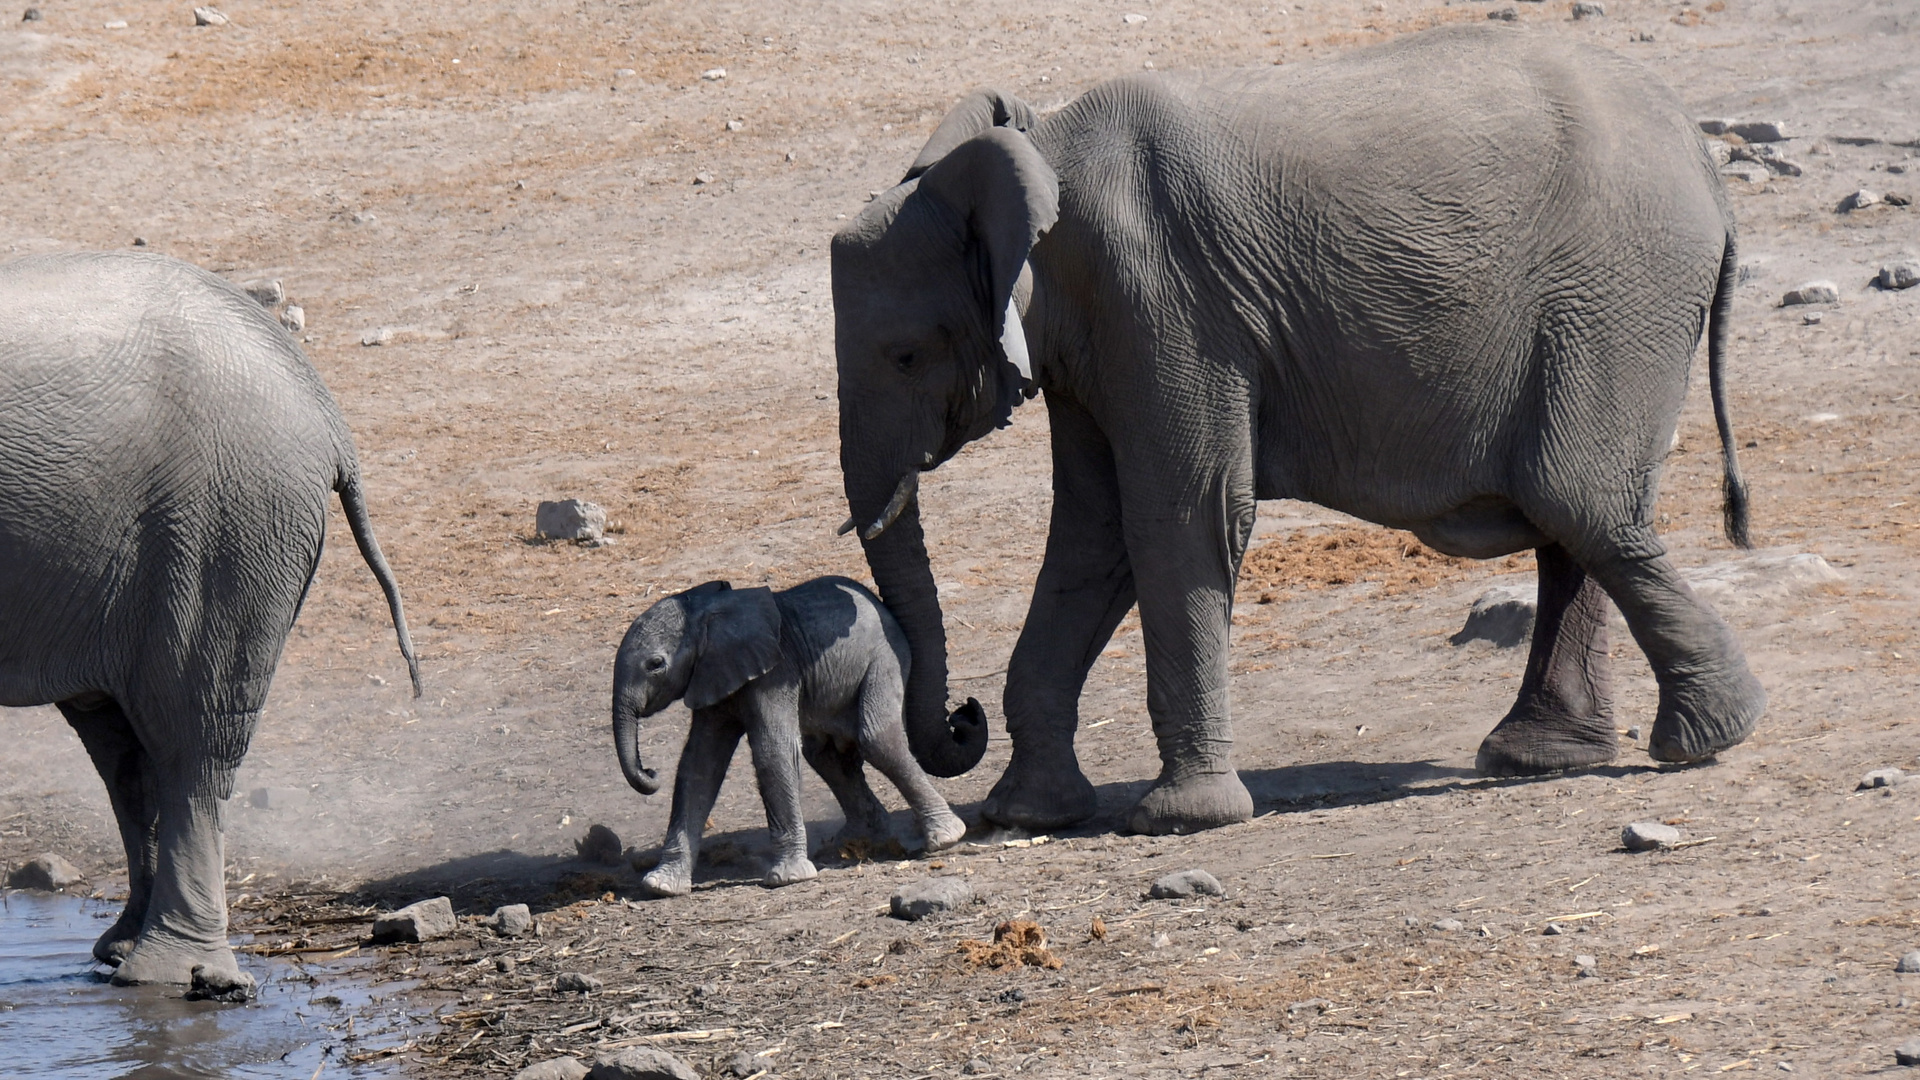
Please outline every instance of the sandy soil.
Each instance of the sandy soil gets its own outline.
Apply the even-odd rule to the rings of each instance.
[[[197,29],[185,2],[41,0],[44,20],[0,28],[0,253],[147,245],[245,280],[275,276],[308,315],[307,347],[356,429],[378,530],[405,588],[428,693],[411,700],[377,591],[348,543],[329,550],[240,782],[276,808],[236,800],[229,842],[237,925],[259,930],[263,949],[352,947],[366,906],[447,891],[464,914],[532,901],[543,936],[501,943],[480,928],[388,959],[447,1030],[400,1055],[426,1076],[505,1075],[522,1062],[652,1035],[703,1067],[770,1047],[781,1076],[1039,1075],[1506,1076],[1781,1070],[1816,1075],[1882,1071],[1920,1026],[1893,960],[1920,944],[1914,787],[1855,794],[1865,769],[1920,764],[1914,708],[1920,295],[1867,287],[1882,260],[1920,247],[1920,209],[1835,210],[1855,188],[1920,193],[1920,18],[1905,0],[1608,1],[1606,18],[1571,21],[1566,3],[1516,4],[1522,25],[1614,46],[1659,71],[1698,115],[1787,121],[1803,177],[1729,183],[1742,224],[1743,283],[1734,304],[1734,410],[1766,551],[1821,553],[1842,580],[1798,584],[1760,570],[1717,595],[1773,696],[1761,730],[1709,768],[1656,770],[1623,729],[1651,722],[1653,683],[1626,634],[1615,634],[1623,753],[1616,767],[1526,783],[1476,779],[1471,755],[1513,693],[1525,651],[1448,643],[1476,595],[1527,560],[1465,565],[1306,505],[1265,503],[1232,665],[1241,764],[1261,817],[1192,839],[1117,836],[1116,820],[1154,774],[1136,622],[1125,624],[1090,680],[1080,746],[1104,816],[1049,843],[991,834],[935,861],[834,860],[815,881],[772,893],[755,886],[765,831],[750,770],[738,765],[713,819],[714,853],[692,898],[640,903],[634,870],[569,861],[589,822],[610,824],[642,857],[663,831],[669,795],[640,799],[620,779],[605,725],[613,645],[650,598],[714,577],[785,585],[826,571],[865,576],[839,494],[825,244],[838,220],[895,179],[954,99],[996,83],[1050,108],[1109,74],[1153,67],[1293,63],[1443,21],[1485,19],[1489,3],[968,3],[227,3],[231,26]],[[922,499],[953,640],[954,692],[996,704],[1040,551],[1048,497],[1045,415],[1029,410],[928,479]],[[55,712],[6,715],[10,768],[0,778],[0,863],[58,849],[111,895],[120,858],[100,784]],[[1660,525],[1687,567],[1736,562],[1717,530],[1718,455],[1700,386],[1666,479]],[[967,874],[984,902],[962,914],[908,926],[880,915],[893,887],[934,873]],[[1016,916],[1045,926],[1059,969],[970,967],[955,947]],[[619,544],[591,551],[531,539],[535,502],[573,495],[608,507]],[[1227,900],[1145,901],[1153,877],[1195,865],[1219,876]],[[1619,850],[1622,824],[1675,820],[1696,845],[1649,856]],[[984,764],[942,787],[969,818],[1007,758],[999,732]],[[678,709],[646,732],[645,756],[670,769],[686,724]],[[1840,283],[1838,306],[1780,309],[1781,293],[1811,277]],[[555,995],[552,977],[575,969],[606,981],[595,995]],[[811,783],[809,816],[823,838],[838,824],[825,786]],[[352,894],[316,914],[291,882]]]

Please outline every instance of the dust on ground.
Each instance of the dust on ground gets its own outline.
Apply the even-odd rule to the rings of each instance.
[[[1835,209],[1857,188],[1920,194],[1920,27],[1901,0],[1732,0],[1701,6],[1608,0],[1605,17],[1572,21],[1565,3],[1514,5],[1521,27],[1602,42],[1652,66],[1697,115],[1787,121],[1803,176],[1729,181],[1743,236],[1732,345],[1734,414],[1763,546],[1823,554],[1840,582],[1717,595],[1773,698],[1760,731],[1709,768],[1656,770],[1624,732],[1652,719],[1652,679],[1616,619],[1619,763],[1556,779],[1490,782],[1472,775],[1473,750],[1512,698],[1525,652],[1445,641],[1503,564],[1458,564],[1311,506],[1264,503],[1233,632],[1238,760],[1261,817],[1193,838],[1120,837],[1118,817],[1154,776],[1137,620],[1126,621],[1091,674],[1078,743],[1102,816],[1050,841],[986,833],[932,860],[825,858],[819,879],[770,893],[756,885],[767,838],[749,767],[736,763],[691,897],[642,902],[634,868],[576,860],[588,824],[610,824],[641,863],[664,830],[668,793],[642,800],[622,782],[605,729],[613,649],[628,620],[659,595],[714,577],[784,586],[825,572],[865,575],[839,496],[825,240],[870,192],[890,186],[955,99],[990,83],[1052,108],[1104,77],[1142,68],[1296,62],[1442,21],[1486,19],[1486,3],[1385,2],[921,5],[619,2],[222,4],[233,24],[203,29],[170,1],[55,2],[41,21],[0,28],[0,253],[145,245],[242,279],[279,278],[307,315],[306,345],[357,433],[376,528],[400,577],[424,660],[427,696],[410,700],[377,590],[347,543],[327,552],[242,776],[228,841],[236,929],[290,958],[362,948],[372,910],[444,892],[469,919],[453,938],[379,954],[442,1028],[397,1056],[425,1077],[500,1075],[549,1055],[651,1040],[707,1068],[766,1049],[782,1075],[1038,1075],[1513,1076],[1776,1070],[1818,1075],[1879,1071],[1920,1025],[1893,959],[1920,944],[1911,787],[1854,792],[1865,769],[1915,763],[1916,371],[1920,294],[1867,287],[1881,262],[1920,246],[1913,208]],[[1049,498],[1045,415],[1033,407],[927,479],[922,500],[953,643],[954,692],[995,704],[1040,555]],[[9,714],[10,770],[0,780],[0,861],[61,850],[111,893],[121,857],[98,778],[52,709]],[[1735,559],[1718,534],[1718,455],[1699,371],[1659,504],[1661,530],[1690,567]],[[968,875],[982,903],[941,920],[901,925],[882,914],[895,886],[938,873]],[[618,524],[615,546],[590,550],[531,537],[537,500],[597,500]],[[969,966],[957,947],[1018,919],[1042,927],[1060,968]],[[1220,877],[1227,899],[1145,901],[1153,877],[1196,865]],[[1697,845],[1654,855],[1619,851],[1621,824],[1674,819]],[[1008,752],[999,733],[978,770],[940,786],[971,818]],[[508,901],[534,904],[541,936],[504,941],[473,919]],[[642,755],[668,766],[685,732],[682,711],[647,726]],[[1840,285],[1837,307],[1779,308],[1781,293],[1815,277]],[[823,785],[808,783],[808,817],[823,838],[839,824]],[[603,980],[585,996],[551,989],[570,970]]]

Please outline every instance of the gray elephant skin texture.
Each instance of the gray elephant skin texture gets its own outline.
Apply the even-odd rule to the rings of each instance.
[[[978,761],[979,716],[947,715],[944,628],[918,513],[917,480],[1041,393],[1050,419],[1054,502],[1044,560],[1004,687],[1012,759],[982,808],[991,821],[1044,830],[1091,817],[1096,800],[1072,746],[1084,677],[1121,618],[1138,604],[1147,659],[1147,707],[1163,767],[1125,823],[1140,833],[1178,833],[1246,819],[1253,809],[1232,757],[1226,658],[1234,584],[1261,499],[1304,499],[1415,534],[1440,552],[1483,559],[1533,547],[1541,560],[1539,614],[1519,698],[1482,744],[1478,767],[1490,774],[1529,775],[1611,761],[1617,752],[1608,687],[1605,600],[1618,605],[1660,684],[1650,752],[1660,761],[1698,762],[1747,737],[1766,702],[1730,629],[1679,580],[1651,521],[1659,477],[1703,331],[1724,459],[1727,535],[1745,546],[1747,510],[1725,398],[1726,317],[1735,263],[1732,214],[1701,136],[1670,91],[1637,65],[1611,53],[1503,26],[1437,29],[1320,62],[1217,73],[1142,73],[1102,84],[1043,119],[1007,93],[979,91],[942,121],[900,185],[876,198],[832,241],[843,484],[880,594],[906,631],[913,655],[905,722],[923,764],[946,775]]]
[[[622,771],[643,796],[659,789],[654,771],[643,766],[638,748],[640,721],[683,699],[693,714],[675,778],[670,820],[660,862],[642,881],[655,896],[683,895],[689,891],[702,832],[741,736],[747,736],[776,857],[762,882],[772,888],[817,876],[809,855],[800,795],[802,757],[828,784],[845,815],[846,827],[829,846],[835,849],[855,839],[880,840],[888,834],[887,813],[867,784],[862,763],[871,763],[900,790],[914,812],[925,849],[936,850],[959,841],[966,829],[913,758],[902,723],[903,688],[911,663],[904,633],[883,605],[863,586],[847,578],[823,576],[777,594],[767,588],[736,589],[719,580],[662,599],[632,623],[616,656],[612,726]]]
[[[146,253],[83,253],[28,257],[0,264],[0,706],[56,705],[76,732],[106,785],[128,858],[129,900],[92,951],[120,983],[250,984],[228,947],[222,816],[280,655],[321,555],[330,493],[338,493],[360,551],[384,590],[417,696],[419,677],[395,581],[371,531],[351,432],[317,372],[272,315],[236,286],[186,263]]]

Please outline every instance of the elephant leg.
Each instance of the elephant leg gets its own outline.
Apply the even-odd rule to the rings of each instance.
[[[984,803],[983,816],[991,822],[1042,832],[1090,818],[1097,810],[1096,794],[1080,767],[1074,749],[1079,700],[1089,670],[1136,599],[1133,571],[1121,525],[1121,503],[1113,453],[1106,437],[1086,410],[1066,397],[1050,392],[1046,398],[1051,426],[1054,498],[1047,547],[1023,629],[1009,664],[1003,707],[1012,747],[1011,760]]]
[[[834,795],[845,817],[845,826],[822,850],[837,854],[849,844],[862,841],[875,841],[885,836],[887,831],[887,812],[868,785],[857,749],[851,745],[841,746],[827,735],[805,734],[802,738],[802,753],[809,765],[820,775]]]
[[[642,887],[655,896],[679,896],[691,892],[693,871],[703,830],[745,728],[738,718],[724,706],[695,711],[676,771],[673,800],[660,863],[642,878]]]
[[[103,964],[118,965],[132,949],[149,909],[157,859],[156,808],[152,792],[152,761],[120,706],[109,698],[96,703],[71,701],[59,703],[59,708],[77,734],[105,783],[127,857],[129,894],[125,908],[115,923],[96,940],[92,955]]]
[[[1608,605],[1605,591],[1559,544],[1537,548],[1539,575],[1537,612],[1526,671],[1515,704],[1480,746],[1476,766],[1481,773],[1494,776],[1532,775],[1611,762],[1618,755],[1618,739],[1613,725],[1607,621]]]
[[[911,806],[927,851],[939,850],[957,843],[966,833],[966,824],[955,814],[912,755],[900,718],[903,706],[902,687],[897,679],[877,677],[870,673],[860,692],[858,738],[860,754],[891,782]]]
[[[774,849],[774,861],[762,880],[767,887],[778,887],[813,878],[818,874],[808,855],[806,830],[800,790],[802,752],[797,713],[797,689],[763,693],[748,727],[748,738],[756,775]]]

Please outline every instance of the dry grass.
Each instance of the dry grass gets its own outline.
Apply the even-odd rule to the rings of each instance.
[[[1406,531],[1357,526],[1318,531],[1298,531],[1267,542],[1250,551],[1244,559],[1239,582],[1240,596],[1262,603],[1273,603],[1283,591],[1298,589],[1314,590],[1363,582],[1378,582],[1386,596],[1473,576],[1481,561],[1443,555],[1425,546]],[[1492,562],[1496,574],[1531,571],[1533,556],[1528,552]]]

